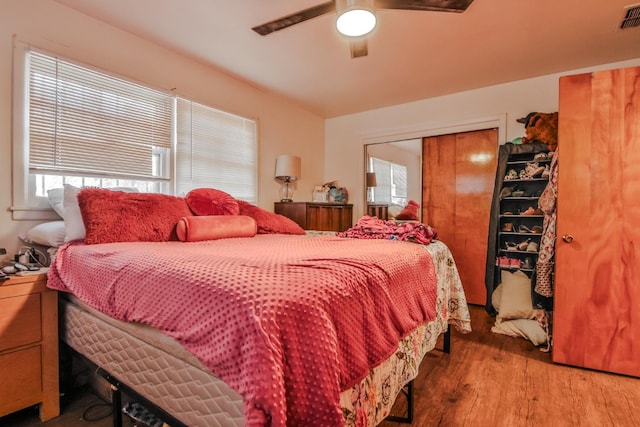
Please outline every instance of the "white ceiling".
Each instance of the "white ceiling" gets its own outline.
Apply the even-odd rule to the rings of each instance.
[[[635,0],[474,0],[464,13],[382,10],[377,11],[378,25],[368,39],[369,56],[351,60],[348,41],[335,30],[335,14],[325,15],[265,36],[256,35],[252,27],[314,5],[327,0],[55,0],[90,16],[219,68],[254,85],[282,95],[323,117],[333,117],[523,79],[640,57],[640,27],[617,30],[627,6]]]

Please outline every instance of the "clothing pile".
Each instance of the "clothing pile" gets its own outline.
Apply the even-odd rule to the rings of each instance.
[[[417,222],[411,222],[397,223],[393,221],[388,221],[382,220],[376,217],[366,216],[362,216],[354,226],[345,231],[335,234],[340,237],[367,239],[385,239],[406,241],[425,245],[430,243],[433,239],[437,239],[437,231],[433,228],[425,224]]]

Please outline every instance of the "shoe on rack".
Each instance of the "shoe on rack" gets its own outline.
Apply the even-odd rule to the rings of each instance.
[[[496,266],[502,267],[509,268],[511,264],[510,259],[511,258],[505,257],[498,257],[496,260]]]
[[[522,190],[515,190],[517,191],[513,191],[511,194],[512,197],[523,197],[525,194],[526,193]]]
[[[499,196],[501,199],[507,197],[511,196],[512,192],[512,187],[503,187],[500,193],[500,196]]]
[[[513,223],[504,223],[501,228],[501,231],[506,232],[513,232]]]
[[[520,269],[521,268],[523,263],[522,262],[520,259],[515,258],[511,258],[510,261],[510,268],[516,269]]]
[[[517,245],[517,249],[520,251],[527,251],[529,246],[531,242],[531,239],[527,239],[526,241],[521,242]]]
[[[526,216],[532,215],[535,210],[533,207],[529,207],[528,209],[523,212],[520,213],[520,215],[528,215]]]
[[[542,226],[538,225],[535,225],[531,227],[530,232],[533,233],[537,234],[541,234],[543,229]]]
[[[516,170],[514,169],[510,169],[507,173],[504,179],[507,180],[511,180],[518,179],[518,174]]]
[[[525,225],[524,224],[520,224],[522,225],[519,225],[518,230],[519,233],[532,233],[532,230]]]
[[[521,169],[519,173],[519,179],[524,180],[529,180],[533,178],[533,177],[529,175],[525,169]]]
[[[526,174],[532,178],[536,177],[536,176],[541,174],[544,170],[545,169],[544,167],[539,165],[538,162],[531,162],[526,165],[525,169]]]
[[[526,249],[527,252],[538,252],[539,247],[538,243],[534,242],[535,241],[530,241],[527,246]]]
[[[514,251],[518,250],[517,247],[518,246],[516,243],[512,242],[506,242],[505,245],[507,251]]]
[[[524,269],[532,269],[534,268],[533,263],[533,261],[531,257],[526,257],[523,262],[521,267]]]
[[[542,178],[546,178],[550,177],[550,170],[549,165],[545,165],[544,170],[542,172]]]
[[[540,152],[536,154],[535,155],[533,159],[535,161],[541,161],[549,159],[548,153],[544,152]]]

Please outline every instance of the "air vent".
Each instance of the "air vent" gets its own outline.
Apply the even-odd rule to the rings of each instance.
[[[640,4],[635,4],[637,5],[632,5],[625,7],[626,11],[625,16],[624,16],[620,25],[620,29],[625,29],[640,26]]]

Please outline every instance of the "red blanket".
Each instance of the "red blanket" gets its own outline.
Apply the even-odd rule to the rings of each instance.
[[[73,293],[89,305],[117,319],[148,324],[175,338],[202,361],[209,369],[242,395],[245,403],[245,419],[248,426],[342,425],[344,421],[339,404],[339,393],[364,377],[369,369],[389,357],[396,349],[399,339],[421,324],[435,318],[436,281],[433,263],[428,252],[420,245],[383,240],[356,240],[325,236],[319,237],[272,235],[259,235],[255,237],[198,242],[117,243],[94,245],[72,243],[60,249],[49,271],[48,287]]]

